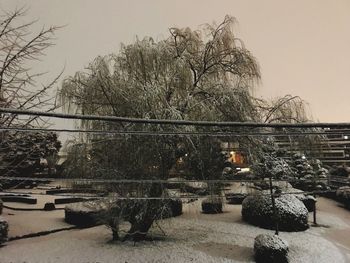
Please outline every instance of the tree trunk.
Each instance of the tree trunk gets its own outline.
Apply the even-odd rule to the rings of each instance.
[[[131,225],[131,227],[127,234],[124,236],[123,241],[130,240],[136,242],[140,241],[145,240],[146,236],[154,221],[153,217],[152,219],[151,217],[150,219],[139,222],[133,222]]]
[[[118,241],[119,239],[119,234],[118,231],[119,233],[118,229],[114,228],[112,228],[112,240],[114,241]]]
[[[130,229],[126,235],[124,236],[123,241],[130,240],[137,242],[145,239],[147,234],[153,223],[159,216],[161,209],[164,204],[161,200],[153,199],[145,200],[137,200],[131,203],[132,207],[131,208],[131,212],[128,219],[131,225]],[[163,191],[163,187],[157,183],[153,183],[148,191],[148,195],[150,198],[155,197],[157,198],[162,196]]]

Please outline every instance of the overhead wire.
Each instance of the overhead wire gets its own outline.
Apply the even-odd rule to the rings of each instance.
[[[102,134],[100,135],[107,134],[134,135],[149,136],[185,136],[192,135],[196,136],[219,137],[236,137],[243,136],[241,137],[250,136],[271,136],[275,137],[284,136],[294,136],[317,135],[328,135],[332,134],[334,135],[343,134],[336,131],[332,133],[323,131],[292,132],[291,131],[277,132],[234,132],[226,131],[228,132],[218,131],[201,132],[193,131],[195,132],[183,131],[170,132],[164,131],[148,131],[126,130],[102,130],[80,129],[69,129],[47,128],[31,128],[9,127],[0,127],[0,131],[6,131],[29,132],[55,132],[78,133],[83,133]]]
[[[81,120],[93,120],[97,121],[120,122],[147,124],[175,125],[205,126],[230,127],[244,127],[248,128],[257,127],[282,128],[333,128],[331,127],[337,128],[341,127],[350,128],[350,123],[344,122],[340,123],[273,123],[242,122],[230,122],[202,121],[180,120],[158,119],[153,119],[131,118],[126,117],[106,116],[87,115],[79,114],[70,114],[49,112],[45,112],[25,110],[5,108],[0,108],[0,113],[4,113],[22,115],[26,115],[57,118]]]

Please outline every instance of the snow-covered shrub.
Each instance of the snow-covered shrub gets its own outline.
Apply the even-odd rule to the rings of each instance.
[[[51,202],[47,202],[46,204],[45,202],[44,209],[46,211],[51,211],[56,209],[55,204]]]
[[[302,231],[308,229],[308,211],[305,206],[296,196],[289,194],[283,194],[280,196],[275,198],[275,202],[279,227],[280,230],[285,231]],[[244,220],[254,225],[265,228],[274,229],[275,225],[275,220],[271,197],[270,195],[259,194],[246,197],[242,204],[242,216]]]
[[[9,227],[7,222],[4,218],[0,217],[0,244],[5,242],[7,241],[8,233],[8,229]]]
[[[313,212],[315,208],[315,203],[316,205],[317,200],[314,196],[308,195],[307,195],[302,198],[297,198],[300,200],[301,200],[309,212]]]
[[[173,217],[178,216],[182,214],[182,203],[181,199],[177,198],[173,198],[169,200],[167,205],[169,206],[170,214],[169,212],[169,217]]]
[[[203,213],[211,214],[222,213],[223,203],[222,205],[222,200],[219,198],[210,197],[208,198],[203,200],[201,205]]]
[[[98,220],[97,219],[98,215],[101,211],[98,206],[95,207],[92,203],[84,202],[78,202],[80,203],[75,203],[67,205],[66,206],[64,210],[65,212],[65,221],[70,224],[75,225],[79,227],[88,227],[93,226],[98,224]]]
[[[329,175],[329,171],[325,168],[320,160],[316,159],[312,159],[310,160],[304,155],[298,153],[293,155],[292,159],[290,160],[289,165],[293,172],[290,174],[295,178],[292,178],[296,180],[293,184],[294,187],[305,190],[309,191],[310,190],[325,190],[328,188],[328,184],[327,179]]]
[[[242,204],[243,200],[249,195],[246,193],[227,193],[229,194],[225,194],[225,197],[229,204]]]
[[[346,208],[350,209],[350,186],[344,186],[339,188],[338,188],[336,192],[336,196],[337,200],[344,204]]]
[[[255,259],[257,263],[267,263],[265,262],[274,263],[281,263],[288,262],[288,253],[289,249],[288,247],[288,243],[280,238],[280,237],[276,235],[260,234],[255,238],[254,247]]]

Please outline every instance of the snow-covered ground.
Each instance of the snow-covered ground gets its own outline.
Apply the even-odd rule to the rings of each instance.
[[[130,263],[135,262],[253,262],[253,245],[254,239],[258,234],[274,232],[249,225],[242,221],[240,215],[241,205],[225,205],[223,214],[213,215],[201,214],[199,201],[184,205],[184,215],[159,222],[161,228],[167,236],[156,226],[152,231],[153,241],[116,243],[111,243],[111,233],[105,226],[99,226],[87,229],[77,229],[55,233],[45,236],[12,241],[0,248],[0,263],[15,262],[61,262],[126,262]],[[306,231],[293,233],[281,232],[280,236],[290,244],[290,262],[350,262],[350,225],[347,223],[350,217],[350,212],[338,206],[336,202],[323,198],[319,198],[317,216],[319,227],[312,227]],[[70,226],[63,222],[64,211],[17,211],[4,209],[3,215],[10,223],[10,236],[18,235]]]

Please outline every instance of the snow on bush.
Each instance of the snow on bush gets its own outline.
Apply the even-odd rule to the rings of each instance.
[[[0,217],[0,244],[1,244],[7,241],[8,233],[8,229],[9,227],[7,222],[4,218]]]
[[[288,253],[289,249],[288,247],[288,243],[280,238],[280,237],[276,235],[260,234],[255,239],[254,246],[254,250],[256,262],[260,262],[279,263],[288,262]]]
[[[201,205],[203,213],[212,214],[222,213],[223,203],[222,205],[222,200],[219,198],[213,198],[209,197],[211,198],[205,199],[203,200]]]
[[[305,206],[296,196],[289,194],[283,194],[275,199],[276,208],[277,212],[277,216],[279,224],[279,229],[283,231],[302,231],[308,229],[308,211]],[[270,229],[274,229],[275,225],[275,222],[271,196],[262,194],[257,195],[253,195],[245,198],[242,204],[242,216],[244,220],[250,223],[261,227]]]

